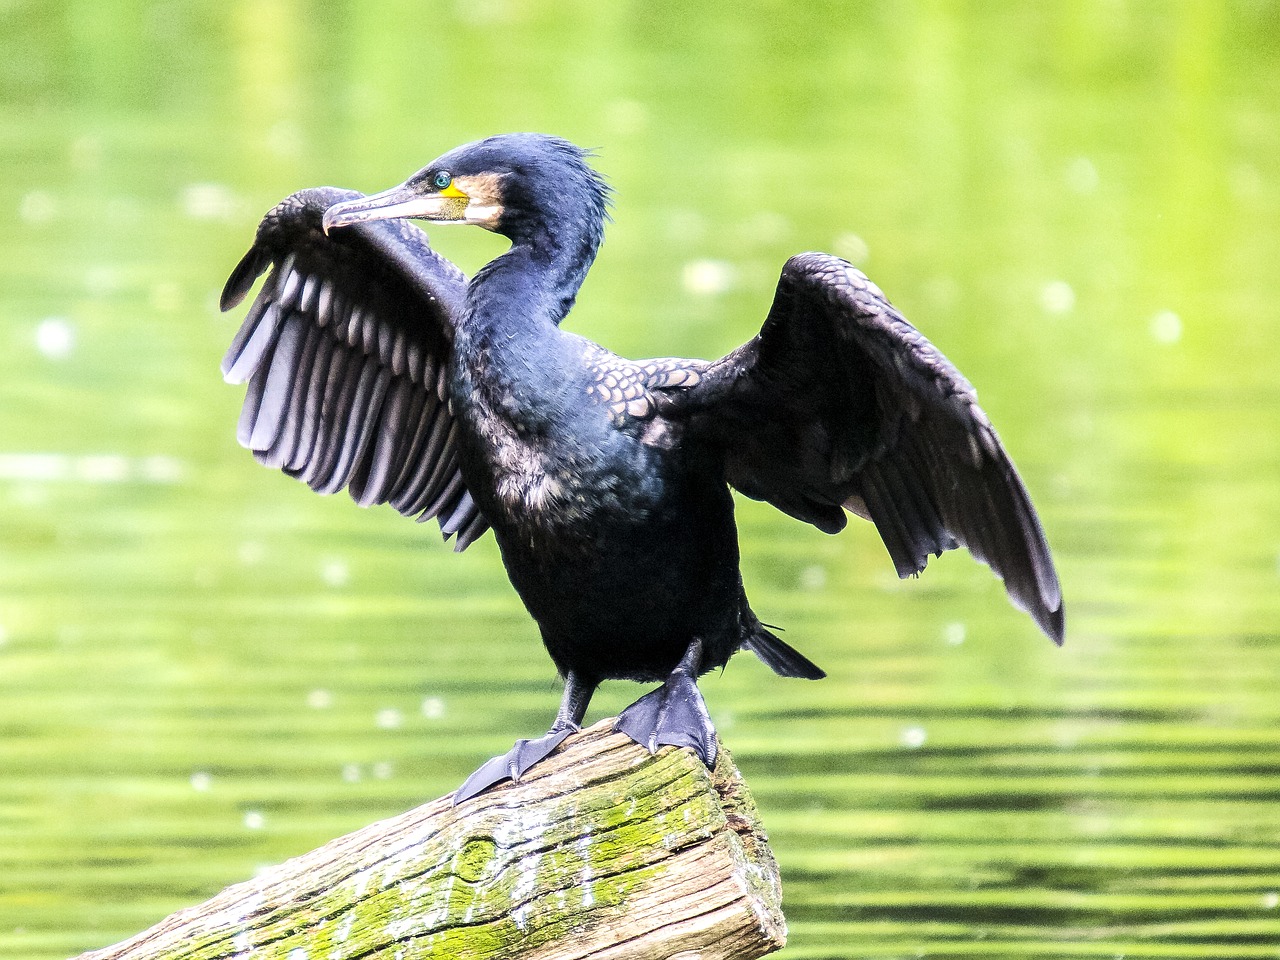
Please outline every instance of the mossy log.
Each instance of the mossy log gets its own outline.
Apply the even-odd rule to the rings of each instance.
[[[778,870],[742,777],[725,750],[711,772],[689,750],[665,748],[655,757],[613,730],[608,719],[574,737],[518,784],[505,784],[454,809],[448,796],[362,829],[225,890],[202,905],[180,911],[126,942],[82,955],[78,960],[419,960],[423,958],[529,960],[747,960],[769,954],[786,943]]]

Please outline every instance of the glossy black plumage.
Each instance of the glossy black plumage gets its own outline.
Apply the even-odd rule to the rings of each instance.
[[[462,550],[488,529],[459,478],[456,421],[449,409],[446,359],[451,352],[452,328],[449,317],[460,314],[468,286],[464,274],[430,248],[422,231],[400,221],[385,221],[326,238],[320,222],[326,208],[361,194],[320,187],[289,196],[263,219],[254,245],[229,278],[220,303],[225,311],[241,301],[263,270],[275,266],[224,359],[222,369],[227,382],[249,382],[237,437],[265,465],[280,468],[324,494],[346,488],[361,505],[388,503],[403,514],[423,520],[437,518],[447,537],[458,533],[455,549]]]
[[[603,236],[607,189],[574,145],[539,134],[493,137],[448,153],[397,188],[371,197],[325,187],[295,194],[270,211],[223,293],[224,310],[242,299],[260,273],[273,266],[223,364],[227,379],[249,383],[238,437],[264,463],[284,470],[324,493],[346,487],[361,504],[387,502],[406,515],[436,519],[461,550],[492,527],[511,580],[535,619],[567,688],[553,731],[486,765],[458,794],[462,799],[537,762],[579,724],[596,684],[606,679],[662,680],[664,685],[624,712],[618,726],[652,749],[665,742],[692,745],[710,763],[715,739],[694,680],[745,647],[782,675],[818,678],[823,672],[759,623],[742,592],[730,486],[832,534],[845,527],[847,510],[873,520],[901,577],[919,573],[932,555],[962,544],[1004,579],[1011,598],[1058,643],[1064,634],[1061,595],[1049,551],[1030,499],[968,383],[857,269],[836,258],[811,252],[788,260],[761,334],[722,359],[628,361],[560,328]],[[477,224],[508,236],[513,246],[467,281],[404,217]]]

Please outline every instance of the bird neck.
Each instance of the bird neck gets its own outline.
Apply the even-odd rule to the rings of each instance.
[[[577,339],[560,333],[558,325],[569,310],[594,255],[594,248],[576,252],[561,246],[516,242],[509,250],[481,268],[471,280],[463,322],[455,330],[454,355],[457,360],[454,394],[472,413],[464,417],[516,425],[517,431],[543,428],[547,419],[563,419],[562,415],[546,413],[556,407],[564,386],[581,373],[574,345]]]
[[[584,216],[558,219],[554,231],[543,220],[526,224],[511,234],[512,247],[478,271],[471,283],[469,297],[472,330],[510,335],[559,325],[574,304],[578,292],[596,255],[603,234],[601,218]],[[576,225],[576,230],[564,228]]]

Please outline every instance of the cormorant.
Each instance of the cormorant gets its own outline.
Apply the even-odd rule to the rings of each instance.
[[[456,793],[455,803],[526,771],[578,729],[597,684],[610,678],[662,683],[620,714],[617,727],[653,752],[662,744],[690,746],[711,766],[717,739],[695,679],[747,648],[781,676],[821,679],[824,671],[765,628],[743,593],[731,487],[833,535],[852,513],[873,521],[901,578],[920,573],[930,556],[962,545],[1003,579],[1010,598],[1059,644],[1065,631],[1059,581],[1033,504],[969,383],[858,269],[831,255],[804,252],[787,260],[760,334],[719,360],[626,360],[561,327],[601,242],[610,191],[577,145],[539,133],[492,136],[448,152],[398,186],[372,196],[331,188],[306,189],[285,199],[262,219],[254,244],[227,281],[220,305],[229,310],[273,266],[222,364],[228,382],[249,382],[237,437],[261,461],[330,494],[345,486],[361,506],[385,502],[419,521],[434,518],[460,551],[492,528],[510,579],[536,623],[565,685],[551,731],[485,763]],[[512,246],[467,280],[406,218],[477,225],[507,237]]]

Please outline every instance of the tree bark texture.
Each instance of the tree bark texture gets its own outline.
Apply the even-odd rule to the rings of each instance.
[[[725,749],[711,772],[688,750],[667,748],[653,757],[604,721],[572,738],[518,784],[505,784],[454,808],[449,796],[357,831],[228,888],[204,904],[180,911],[126,942],[81,955],[80,960],[485,960],[747,960],[773,952],[786,943],[778,870],[743,779]]]

